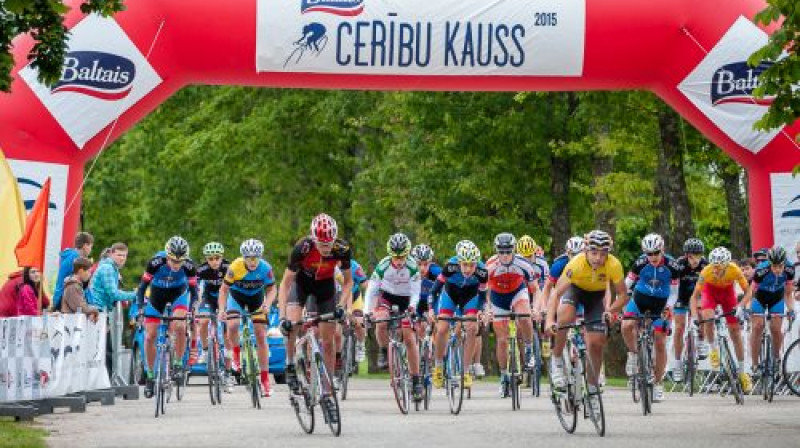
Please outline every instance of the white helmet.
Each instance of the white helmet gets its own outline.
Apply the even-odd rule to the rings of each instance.
[[[664,246],[664,242],[663,238],[659,235],[655,233],[650,233],[643,238],[641,242],[641,247],[643,252],[647,253],[658,252],[663,250]]]
[[[262,242],[256,239],[248,239],[243,242],[240,247],[240,252],[243,257],[262,257],[264,250],[264,246]]]
[[[584,248],[584,238],[579,236],[573,236],[566,242],[565,247],[565,251],[569,254],[573,255],[582,252]]]
[[[710,252],[709,257],[709,263],[716,265],[722,265],[726,264],[730,262],[732,258],[731,252],[724,247],[717,247]]]

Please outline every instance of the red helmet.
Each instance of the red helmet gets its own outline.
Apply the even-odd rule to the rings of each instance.
[[[314,218],[311,223],[310,230],[311,237],[318,242],[329,243],[335,240],[338,232],[338,228],[335,220],[327,214],[321,213]]]

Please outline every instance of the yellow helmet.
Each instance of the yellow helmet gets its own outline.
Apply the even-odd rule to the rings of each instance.
[[[538,246],[535,241],[530,235],[525,235],[520,237],[516,245],[516,252],[520,255],[524,257],[529,257],[533,256]]]

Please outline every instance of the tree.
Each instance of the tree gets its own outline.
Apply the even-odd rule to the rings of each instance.
[[[755,22],[767,26],[781,22],[780,27],[770,36],[767,44],[750,56],[748,63],[753,66],[759,66],[764,60],[773,64],[759,76],[760,85],[753,93],[759,98],[775,97],[767,113],[754,126],[759,129],[768,130],[791,124],[800,116],[800,91],[797,86],[800,81],[800,7],[796,0],[767,0],[768,6],[755,16]]]
[[[63,4],[62,0],[0,0],[0,91],[9,92],[12,80],[11,73],[14,67],[14,61],[12,53],[12,42],[16,35],[30,33],[36,43],[27,58],[32,61],[32,67],[38,70],[38,80],[47,85],[54,85],[61,79],[62,67],[67,47],[68,31],[63,23],[64,15],[69,11],[69,7]],[[80,7],[83,14],[98,13],[104,16],[109,16],[124,9],[124,0],[85,0]]]

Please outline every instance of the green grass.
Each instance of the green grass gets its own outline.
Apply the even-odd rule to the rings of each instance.
[[[35,427],[32,423],[16,422],[9,418],[0,418],[0,448],[46,448],[45,439],[48,431]]]

